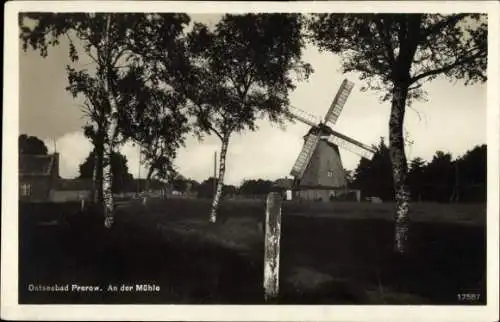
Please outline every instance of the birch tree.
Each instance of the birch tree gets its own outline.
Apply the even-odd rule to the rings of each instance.
[[[381,92],[381,101],[391,101],[389,129],[390,152],[395,193],[397,203],[395,218],[395,249],[398,254],[406,253],[409,227],[409,202],[410,198],[407,177],[408,170],[404,147],[403,126],[406,108],[413,100],[425,98],[424,84],[438,77],[442,77],[455,81],[463,81],[466,85],[486,81],[487,51],[487,19],[486,15],[462,13],[449,15],[433,14],[314,14],[309,23],[310,38],[322,50],[338,54],[342,59],[342,72],[358,72],[360,79],[366,81],[365,88]]]
[[[257,120],[266,116],[271,122],[281,122],[289,103],[288,93],[294,89],[296,80],[308,77],[312,69],[309,65],[301,61],[301,56],[304,45],[301,34],[302,20],[301,16],[296,14],[246,14],[244,15],[225,15],[212,30],[202,24],[196,24],[188,37],[187,48],[188,63],[184,63],[184,69],[189,69],[185,77],[180,77],[179,90],[187,97],[190,107],[189,112],[195,119],[195,131],[199,134],[213,134],[221,140],[221,147],[217,185],[210,212],[209,221],[215,224],[217,211],[221,197],[226,169],[226,157],[232,135],[247,130],[255,131],[257,127]]]
[[[185,135],[189,129],[186,115],[182,112],[185,104],[185,99],[166,84],[159,81],[148,81],[144,78],[158,77],[142,71],[130,73],[117,84],[122,94],[121,104],[128,107],[119,113],[124,135],[139,145],[142,158],[141,164],[147,166],[146,185],[145,190],[149,189],[150,182],[153,177],[166,180],[175,173],[173,162],[176,156],[177,149],[184,145]]]
[[[26,13],[21,16],[21,36],[24,51],[29,47],[39,51],[42,56],[46,57],[48,53],[48,47],[60,45],[60,38],[65,38],[68,43],[69,55],[74,66],[67,66],[71,93],[75,96],[81,95],[89,100],[93,104],[91,97],[98,97],[100,106],[96,107],[103,116],[103,123],[97,125],[103,135],[102,146],[102,158],[103,176],[102,185],[103,195],[104,223],[107,228],[111,227],[114,220],[114,202],[111,188],[112,176],[110,159],[113,153],[124,140],[119,127],[120,95],[116,84],[130,71],[131,67],[141,63],[141,56],[134,52],[136,42],[144,42],[142,30],[166,21],[153,14],[69,13]],[[177,15],[171,15],[172,19],[165,19],[173,24],[173,28],[164,28],[165,33],[171,30],[175,39],[175,32],[184,24],[184,20],[176,19]],[[77,64],[83,55],[91,64]],[[26,18],[34,22],[34,26],[29,27],[23,23]],[[81,65],[87,66],[82,69]],[[76,66],[81,68],[77,71]]]
[[[94,154],[93,171],[92,180],[93,184],[92,199],[95,204],[101,204],[103,201],[103,191],[102,187],[103,173],[103,160],[106,114],[109,112],[104,109],[104,94],[98,86],[96,78],[91,76],[83,71],[78,71],[68,66],[67,69],[69,85],[65,88],[76,98],[83,92],[84,102],[80,107],[82,112],[86,118],[86,125],[83,126],[84,134],[91,142],[94,147]]]

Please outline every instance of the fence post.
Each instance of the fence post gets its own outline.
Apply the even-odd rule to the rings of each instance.
[[[264,269],[264,283],[265,301],[278,297],[279,287],[279,261],[280,247],[281,225],[281,204],[282,198],[280,193],[272,192],[267,195],[266,206],[265,235]]]

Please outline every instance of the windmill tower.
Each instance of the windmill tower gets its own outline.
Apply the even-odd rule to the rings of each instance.
[[[372,158],[375,150],[368,146],[332,129],[335,124],[352,89],[354,84],[346,79],[343,82],[323,120],[300,109],[292,107],[289,112],[291,117],[312,127],[304,137],[304,144],[290,173],[294,178],[294,188],[297,192],[296,194],[300,199],[319,200],[326,201],[347,192],[347,182],[339,151],[339,147],[368,159]],[[359,190],[357,196],[358,201],[360,197]]]

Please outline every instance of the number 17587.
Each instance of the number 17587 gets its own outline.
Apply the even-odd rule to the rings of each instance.
[[[472,302],[479,301],[480,297],[480,294],[478,293],[458,293],[457,296],[459,301],[470,302]]]

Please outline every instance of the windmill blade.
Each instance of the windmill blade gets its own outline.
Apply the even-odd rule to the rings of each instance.
[[[318,126],[316,125],[320,124],[321,120],[320,118],[294,106],[290,106],[289,109],[288,114],[295,119],[313,127]]]
[[[358,155],[367,159],[372,159],[375,152],[374,149],[360,142],[346,136],[333,130],[333,134],[327,137],[323,137],[329,142],[334,144],[342,148]]]
[[[290,173],[290,174],[296,178],[302,178],[304,172],[306,167],[309,162],[316,147],[320,139],[320,135],[308,135],[303,147]]]
[[[354,83],[344,79],[339,90],[338,91],[332,103],[328,112],[325,117],[325,124],[329,123],[330,125],[334,125],[336,122],[354,86]]]

